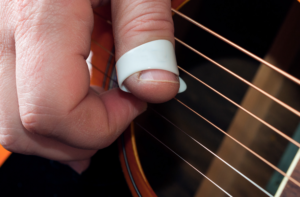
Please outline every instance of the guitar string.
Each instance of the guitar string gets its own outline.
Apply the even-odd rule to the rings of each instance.
[[[285,174],[285,173],[278,169],[277,171],[284,176],[300,187],[300,185],[296,180],[291,177],[289,177],[286,175]],[[270,163],[257,154],[257,156],[259,156],[259,158],[270,166],[274,169],[277,170],[275,169],[276,167],[272,164]],[[241,145],[249,151],[250,149],[246,146],[244,145],[234,138],[232,136],[228,135],[229,137]],[[107,22],[107,20],[103,19],[101,16],[99,17]],[[252,151],[252,155],[254,153],[256,153]],[[182,104],[186,106],[187,107],[185,104],[181,103]],[[188,107],[191,111],[192,109]],[[224,132],[223,129],[222,131]],[[226,131],[225,133],[227,134]],[[109,24],[111,24],[110,22]],[[107,51],[106,49],[105,51]],[[200,115],[199,113],[198,115]],[[207,120],[206,118],[205,120]]]
[[[179,39],[175,37],[175,40],[183,45],[196,53],[214,64],[227,72],[245,83],[253,88],[266,96],[286,109],[290,111],[299,117],[300,117],[300,112],[290,106],[282,101],[271,95],[253,84],[236,74],[223,66],[195,49],[182,41]],[[105,19],[100,15],[98,13],[94,12],[99,18],[103,20],[109,24],[112,25],[111,21]],[[296,146],[300,147],[300,144],[297,142],[295,142],[299,144]],[[110,54],[112,53],[110,52],[109,52]],[[264,60],[263,60],[263,61],[267,62]],[[223,38],[222,35],[221,37]]]
[[[136,124],[151,136],[159,142],[168,149],[172,152],[178,157],[191,167],[200,174],[208,180],[222,191],[228,196],[232,197],[232,195],[231,195],[227,192],[221,187],[213,181],[199,170],[186,160],[182,157],[169,147],[157,138],[147,130],[139,124],[137,122]],[[270,195],[268,195],[272,197],[274,196]]]
[[[188,109],[190,110],[198,116],[200,117],[207,122],[220,131],[228,137],[234,141],[247,150],[262,161],[281,174],[282,175],[287,178],[299,187],[300,187],[300,183],[296,180],[293,178],[289,176],[284,172],[274,165],[258,154],[251,149],[247,147],[247,146],[240,142],[230,135],[220,128],[200,114],[188,106],[178,99],[177,98],[173,98]]]
[[[227,195],[231,197],[233,196],[231,195],[218,185],[209,178],[203,173],[195,167],[182,157],[166,145],[152,134],[140,125],[137,122],[136,124],[144,130],[155,139],[163,145],[172,152],[178,157],[191,167],[205,178],[217,187]],[[90,62],[93,67],[94,68],[98,71],[105,75],[111,80],[117,83],[117,81],[113,79],[98,68],[95,66]],[[237,170],[234,171],[239,172],[237,173],[242,174]],[[274,196],[270,195],[268,196],[272,197]],[[213,152],[208,149],[209,151],[213,153]],[[264,192],[264,193],[268,194],[265,192]],[[250,178],[249,180],[251,181]],[[254,182],[253,184],[255,184]]]
[[[199,145],[205,149],[209,152],[216,157],[225,164],[237,173],[260,190],[267,195],[272,197],[274,195],[272,195],[265,190],[256,183],[235,168],[220,157],[212,151],[205,146],[190,135],[186,132],[180,128],[171,121],[152,108],[149,108],[156,113],[161,117],[171,124],[187,136]]]
[[[294,144],[300,148],[300,143],[299,143],[282,132],[271,125],[260,118],[244,108],[233,101],[221,93],[205,83],[201,80],[190,73],[179,66],[178,67],[178,68],[190,76],[204,85],[230,102],[253,117],[260,122],[280,135],[290,142]],[[98,46],[99,46],[104,49],[104,50],[108,52],[108,50],[104,47],[98,43],[96,42]],[[113,53],[109,52],[109,54],[114,55]]]
[[[103,46],[96,41],[97,40],[91,39],[91,41],[104,50],[108,53],[113,57],[114,57],[114,54]]]
[[[243,107],[232,100],[221,93],[204,82],[187,71],[179,66],[178,67],[178,68],[196,80],[201,83],[205,86],[213,91],[225,99],[230,102],[234,105],[248,114],[263,124],[275,132],[287,140],[300,148],[300,143],[299,143],[295,140],[285,134],[281,131],[276,128],[268,123],[251,112],[247,110]]]
[[[260,62],[265,65],[271,68],[284,76],[299,85],[300,85],[300,80],[284,71],[268,62],[259,57],[245,49],[229,40],[224,37],[220,35],[208,28],[196,21],[180,12],[172,8],[171,7],[171,11],[172,11],[190,22],[204,30],[218,38],[225,42],[241,51],[246,54]]]
[[[286,109],[287,109],[296,115],[300,117],[300,112],[290,106],[278,99],[251,83],[240,76],[231,71],[215,61],[187,44],[177,38],[174,39],[197,54],[201,56],[227,72],[240,80],[253,88],[266,96]]]
[[[224,134],[230,138],[244,148],[262,161],[268,165],[276,171],[281,174],[285,177],[291,181],[299,187],[300,187],[300,183],[293,178],[289,176],[281,170],[271,163],[255,152],[253,151],[245,145],[237,140],[235,138],[228,134],[224,131],[208,120],[182,102],[176,98],[173,98],[177,101],[190,110],[200,117],[206,121],[214,127],[216,128]],[[104,74],[106,74],[105,73],[101,71],[101,70],[97,68],[97,70]],[[210,87],[210,89],[214,89],[213,88],[207,85],[207,87]],[[91,65],[95,68],[96,68],[93,64]],[[188,73],[187,70],[186,72]],[[201,81],[200,78],[199,80]],[[105,51],[107,51],[106,49]],[[191,73],[190,75],[192,75]],[[250,111],[249,113],[251,113]]]
[[[235,139],[235,138],[228,134],[224,131],[218,127],[195,111],[176,98],[172,98],[177,101],[190,110],[203,119],[214,127],[216,128],[231,139],[237,143],[255,156],[262,161],[279,173],[281,174],[289,180],[296,184],[299,188],[300,187],[300,183],[298,182],[293,178],[289,176],[274,165],[255,152],[242,143]],[[105,75],[106,75],[105,73],[96,67],[92,64],[93,67],[100,72]],[[112,80],[117,83],[117,81],[116,81],[109,76],[107,75],[108,79],[109,77],[111,81]]]
[[[106,19],[98,13],[94,11],[92,12],[107,23],[111,25],[112,25],[112,22],[110,20]]]

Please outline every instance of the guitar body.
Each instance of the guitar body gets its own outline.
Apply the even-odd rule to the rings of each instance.
[[[110,23],[110,13],[104,12],[105,8],[99,8],[95,13],[95,29],[93,35],[92,50],[93,54],[92,61],[93,65],[99,68],[92,68],[92,75],[91,84],[99,85],[108,89],[116,86],[116,83],[110,79],[116,80],[113,66],[115,62],[113,55],[114,50],[113,45],[113,38]],[[141,147],[138,145],[142,138],[136,136],[135,132],[144,132],[133,123],[130,126],[119,139],[119,151],[120,159],[125,178],[133,196],[156,196],[157,194],[153,190],[147,179],[147,173],[145,174],[143,169],[146,159],[140,159],[139,154]],[[287,3],[281,6],[286,8],[286,10],[292,10],[292,7],[296,7],[294,13],[285,15],[287,22],[283,23],[281,27],[279,22],[271,28],[265,30],[270,32],[270,36],[266,38],[268,45],[260,46],[257,55],[264,56],[266,60],[288,71],[288,65],[295,59],[295,55],[291,56],[285,55],[286,49],[289,49],[287,54],[298,53],[298,39],[289,39],[282,42],[286,37],[298,35],[298,28],[294,28],[298,22],[290,22],[300,16],[296,14],[298,9],[296,4]],[[260,124],[255,120],[250,119],[238,110],[234,109],[231,116],[222,115],[221,123],[230,120],[228,125],[224,125],[228,133],[232,133],[241,142],[254,149],[258,146],[262,151],[257,151],[276,164],[280,159],[287,145],[286,141],[280,139],[275,143],[283,143],[281,147],[275,149],[271,155],[268,151],[263,152],[266,148],[274,144],[272,140],[260,141],[268,136],[273,136],[273,132],[262,128]],[[248,176],[256,182],[267,187],[272,184],[267,182],[274,171],[266,165],[257,159],[253,159],[253,156],[239,146],[223,136],[204,134],[211,140],[211,144],[218,144],[218,146],[209,146],[220,156],[234,165],[239,167]],[[235,196],[258,196],[263,195],[246,181],[226,168],[218,159],[213,158],[206,164],[206,160],[199,163],[199,168],[204,170],[205,174],[215,180],[227,190]],[[282,90],[280,89],[283,83],[280,77],[275,79],[271,71],[267,69],[262,65],[256,65],[243,60],[237,60],[233,64],[231,59],[231,64],[239,65],[230,67],[236,70],[240,75],[244,72],[252,72],[252,76],[248,75],[251,81],[264,89],[274,95],[281,94]],[[232,92],[225,90],[230,94],[234,95],[237,90],[242,92],[238,102],[247,109],[252,107],[260,117],[270,118],[272,113],[280,113],[281,115],[285,113],[279,110],[266,98],[253,90],[248,89],[236,82],[237,87],[234,88]],[[206,179],[202,178],[197,180],[202,183],[194,195],[197,196],[224,196],[223,192],[219,190]],[[298,196],[298,187],[288,180],[280,193],[270,189],[278,196]],[[185,62],[190,66],[191,52],[188,54],[179,49],[180,53],[179,62]],[[288,135],[292,136],[295,130],[296,125],[291,118],[289,123],[284,123],[287,125]],[[178,9],[187,2],[179,0],[177,1],[172,1],[173,8]],[[251,168],[244,165],[248,163],[256,165],[258,169],[253,174]],[[207,68],[206,72],[219,72],[210,68],[214,65],[212,65],[202,65]],[[299,177],[297,173],[298,165],[295,166],[292,176],[296,179]],[[188,116],[178,113],[186,122],[191,121]],[[207,108],[207,111],[213,110],[217,110],[216,103],[213,107]],[[221,64],[228,64],[225,59],[220,59]],[[222,51],[225,55],[230,53],[232,49],[226,51]],[[280,126],[280,121],[276,121],[271,123]],[[185,35],[184,31],[179,30],[179,35]],[[212,48],[210,52],[214,53],[218,48]],[[217,105],[225,106],[224,100]],[[227,12],[233,12],[236,7],[231,8]],[[262,6],[268,4],[268,2],[260,2]],[[192,28],[185,24],[181,25],[186,28]],[[234,153],[238,159],[233,159],[232,154]],[[283,9],[281,9],[281,15],[285,16]],[[192,108],[194,109],[200,106],[196,104]],[[212,75],[212,80],[219,80]],[[254,174],[259,172],[260,169],[262,175]],[[274,16],[276,11],[270,10]],[[223,25],[216,23],[216,27]],[[234,185],[237,185],[236,189],[232,189]],[[200,1],[194,4],[201,5]],[[259,104],[265,107],[258,108]],[[268,50],[270,47],[269,53],[263,52]],[[198,36],[195,32],[194,39]],[[190,93],[190,98],[195,97]],[[280,178],[278,183],[277,186],[281,183]],[[250,30],[250,32],[255,33],[255,31]],[[247,36],[252,36],[249,32]],[[184,76],[186,80],[191,80]],[[261,82],[263,78],[266,82]],[[242,193],[247,191],[247,195]],[[235,25],[230,23],[226,25]],[[194,70],[196,74],[199,71]],[[174,137],[174,134],[168,135]],[[241,69],[240,65],[244,65]],[[142,151],[144,155],[146,151]],[[277,109],[272,111],[273,108]]]
[[[107,21],[111,21],[111,17],[110,13],[106,7],[102,7],[95,10],[95,21],[94,30],[92,36],[92,43],[91,50],[93,54],[91,62],[93,66],[91,76],[91,85],[96,85],[104,87],[106,89],[116,87],[117,84],[110,79],[116,80],[115,75],[114,64],[115,66],[115,60],[113,56],[114,48],[112,31],[111,26]],[[133,196],[155,197],[156,195],[148,182],[141,165],[138,154],[136,145],[134,124],[132,123],[121,136],[118,141],[119,145],[119,155],[121,164],[124,174],[127,183]],[[182,8],[181,7],[190,0],[172,0],[172,7],[176,9]]]
[[[166,107],[159,105],[159,107],[169,110],[173,121],[186,131],[196,136],[206,142],[211,150],[240,170],[256,182],[274,193],[274,197],[295,197],[300,196],[300,188],[296,185],[276,172],[223,135],[208,129],[208,125],[200,124],[199,117],[191,117],[182,106],[174,108],[176,101],[170,101]],[[220,102],[207,95],[197,82],[183,75],[184,80],[188,81],[188,89],[194,87],[194,93],[187,92],[188,97],[194,102],[192,109],[210,111],[206,116],[221,124],[226,131],[276,165],[280,166],[284,162],[282,158],[286,158],[285,153],[291,144],[276,135],[272,131],[268,130],[236,108],[228,107],[229,115],[225,113],[227,105],[225,101]],[[153,164],[147,164],[147,153],[154,151],[160,152],[159,149],[141,150],[143,145],[150,145],[144,142],[153,139],[148,135],[140,137],[143,130],[132,123],[118,139],[119,157],[125,179],[133,196],[154,197],[158,195],[153,186],[153,179],[147,176],[148,168]],[[114,42],[111,23],[111,14],[108,6],[94,9],[94,29],[92,35],[90,63],[91,79],[91,85],[103,86],[106,90],[117,87],[114,53]],[[282,5],[288,7],[288,12],[285,16],[280,28],[277,33],[267,39],[269,49],[262,49],[266,46],[259,46],[260,57],[264,55],[264,59],[295,75],[299,78],[299,68],[294,64],[299,64],[300,46],[300,5],[295,0],[294,3]],[[264,118],[281,129],[287,130],[287,134],[295,139],[299,120],[277,106],[268,99],[251,89],[234,82],[237,87],[224,89],[225,92],[237,99],[239,104]],[[286,82],[283,77],[275,74],[263,65],[256,65],[240,59],[235,61],[224,59],[218,59],[223,64],[228,64],[240,74],[247,72],[251,82],[274,95],[291,102],[299,111],[299,88]],[[196,149],[196,145],[190,145],[198,154],[191,153],[188,157],[193,156],[198,163],[197,168],[234,196],[265,196],[263,194],[234,172],[233,172],[216,158],[205,151]],[[178,166],[185,169],[181,172],[189,172],[195,182],[190,182],[182,177],[182,182],[186,181],[186,185],[191,184],[194,190],[190,196],[201,197],[205,196],[222,197],[226,195],[182,161]],[[148,122],[150,131],[158,135],[162,132],[167,132],[161,137],[168,142],[169,138],[176,139],[184,139],[182,135],[175,134],[175,130],[164,127],[163,122],[154,119]],[[284,171],[300,183],[300,150],[294,146],[291,162],[285,165]],[[204,77],[203,72],[210,80],[222,83],[221,78],[211,64],[199,64],[198,68],[189,70]],[[192,68],[192,52],[185,52],[180,45],[178,50],[183,53],[178,59],[179,65],[183,62]],[[179,9],[189,0],[172,0],[172,8]],[[0,166],[11,153],[0,147]],[[199,93],[201,97],[205,97],[213,103],[210,107],[205,105],[199,97],[194,96],[195,92]],[[174,145],[175,151],[181,153],[189,149],[181,145]],[[220,50],[217,46],[218,42],[210,48],[208,46],[208,53]],[[146,123],[154,113],[150,116],[146,115],[136,121]],[[174,168],[165,173],[172,178],[171,174],[180,170]],[[183,23],[181,29],[187,29],[192,27]],[[156,125],[162,126],[163,130],[155,131]],[[221,114],[221,118],[210,116],[210,114]],[[204,1],[193,0],[198,6]],[[221,52],[225,54],[230,54],[232,49]],[[183,35],[188,32],[179,30],[178,34]],[[179,192],[171,196],[185,196]],[[163,146],[158,145],[162,150],[161,152],[167,152]],[[193,39],[197,39],[198,33],[193,33]],[[236,8],[232,5],[232,9],[227,12],[234,12]],[[266,1],[260,1],[261,4],[267,5]],[[223,24],[216,24],[216,29]],[[160,165],[159,161],[156,162],[156,167]],[[207,5],[213,1],[205,1]],[[237,91],[240,97],[235,97]],[[226,77],[226,81],[233,80]],[[184,125],[180,121],[189,123]],[[170,159],[171,166],[174,159]],[[269,51],[263,54],[262,50]],[[233,25],[228,21],[228,26]],[[191,37],[188,41],[193,42]],[[164,113],[163,109],[159,113]],[[143,153],[140,158],[139,153]]]

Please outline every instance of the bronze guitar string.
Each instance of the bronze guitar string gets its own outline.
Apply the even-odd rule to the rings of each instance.
[[[261,160],[276,171],[283,175],[283,176],[287,178],[300,187],[300,182],[299,184],[296,180],[289,176],[285,173],[269,162],[262,157],[240,142],[216,126],[212,123],[196,112],[180,101],[178,99],[174,98],[174,100],[176,100],[183,105],[202,118],[208,122],[223,133],[229,137],[248,151]],[[269,196],[273,196],[270,194],[250,179],[244,175],[225,161],[203,145],[178,127],[173,123],[156,111],[154,110],[157,113],[163,118],[169,122],[189,137],[194,141],[223,162],[251,183],[256,187]],[[93,65],[92,65],[94,68],[112,80],[117,83],[117,81],[116,81],[99,69]],[[162,143],[162,144],[167,147],[165,144],[160,141],[158,142]],[[172,150],[173,154],[174,152],[177,156],[179,155]],[[152,137],[154,136],[151,133]],[[195,170],[195,167],[191,167],[194,168]],[[185,159],[184,162],[186,162]],[[200,174],[202,174],[201,171]],[[211,181],[210,178],[209,181]]]
[[[205,178],[217,187],[222,191],[228,196],[232,197],[232,195],[231,195],[218,185],[213,181],[210,179],[203,173],[186,160],[173,150],[157,138],[143,127],[140,124],[136,123],[137,125],[145,131],[151,136],[155,139],[172,152],[183,161],[188,165],[191,167]],[[273,197],[273,196],[269,194],[269,193],[265,191],[259,186],[244,175],[241,175],[248,180],[250,180],[256,187],[256,184],[258,188],[268,195],[268,196]],[[117,83],[117,81],[116,81],[109,76],[104,72],[99,69],[92,64],[93,68],[94,68],[98,71],[105,75],[111,80]],[[243,174],[239,172],[239,171],[232,167],[237,173],[241,174]],[[205,147],[205,149],[209,150],[209,151],[215,155],[214,153]]]
[[[149,108],[152,110],[163,118],[186,135],[191,139],[201,146],[216,157],[232,169],[248,181],[260,190],[267,195],[272,197],[273,195],[270,194],[265,190],[258,185],[253,181],[239,171],[228,163],[213,152],[187,133],[181,129],[176,125],[158,112],[152,108]],[[117,83],[117,81],[113,79],[104,72],[99,69],[93,65],[92,65],[95,69],[105,75],[111,80]],[[204,174],[185,160],[180,156],[179,157],[185,162],[202,175]],[[166,145],[151,134],[149,134],[161,143],[175,154],[178,156],[179,155],[172,150]],[[149,133],[147,130],[139,125],[141,128]],[[207,178],[206,176],[203,177]],[[207,180],[211,181],[210,179]],[[220,186],[215,185],[218,187]],[[222,191],[224,190],[222,189],[221,189]]]
[[[192,47],[182,41],[177,38],[174,39],[177,41],[194,52],[206,59],[227,72],[240,80],[253,88],[266,96],[283,107],[287,109],[296,115],[300,117],[300,112],[286,104],[263,90],[259,88],[253,84],[236,74],[223,66],[210,58]],[[300,146],[298,145],[297,145],[298,147]]]
[[[187,108],[200,117],[209,123],[220,131],[227,136],[240,145],[255,156],[261,160],[276,171],[281,174],[285,177],[287,178],[298,186],[300,187],[300,183],[298,182],[293,178],[289,176],[274,165],[269,162],[258,154],[253,151],[249,148],[224,131],[212,123],[208,120],[192,109],[190,108],[179,100],[175,98],[173,98]],[[110,77],[102,71],[93,65],[92,65],[94,68],[111,79],[112,80],[114,80]],[[193,75],[186,71],[184,71],[192,77],[195,78],[197,77],[193,77]],[[213,90],[214,90],[213,88],[206,84],[206,86]],[[223,97],[225,97],[230,100],[230,99],[225,96]],[[178,66],[181,70],[182,68]],[[196,79],[200,81],[202,80],[198,79]],[[237,171],[241,174],[243,174],[239,172],[240,171]],[[235,105],[239,106],[238,104]],[[248,111],[250,114],[251,112]],[[114,81],[116,82],[115,79]],[[217,93],[220,94],[222,93]],[[244,110],[246,111],[248,110]],[[211,150],[210,152],[212,152]]]
[[[298,186],[300,187],[300,183],[298,182],[293,178],[289,176],[274,165],[252,150],[245,145],[240,142],[230,135],[205,118],[195,111],[179,100],[175,98],[174,99],[190,110],[197,115],[206,121],[214,127],[230,138],[244,148],[255,156],[262,161],[279,173],[283,175],[283,176],[287,178]],[[173,123],[168,120],[163,116],[157,112],[158,114],[169,122],[176,127],[185,134],[186,134],[193,140],[201,146],[203,147],[215,156],[222,161],[227,165],[229,165],[228,163],[219,157],[209,149],[200,144],[200,143],[190,136],[185,132],[179,128]],[[234,167],[230,166],[235,171],[242,176],[251,183],[253,184],[253,182],[255,186],[266,194],[270,196],[273,196],[268,193],[269,192],[264,191],[261,187],[256,184],[251,180],[236,169]],[[115,80],[114,80],[102,71],[94,66],[95,65],[92,65],[94,68],[103,74],[106,75],[112,80],[116,82]],[[207,85],[207,87],[209,87],[212,89],[211,87]]]
[[[275,166],[266,160],[262,157],[257,154],[249,148],[241,143],[237,140],[231,136],[226,133],[226,132],[222,130],[221,132],[222,132],[233,140],[240,145],[260,159],[275,170],[290,180],[298,186],[300,187],[300,184],[294,179],[288,176],[283,172]],[[201,115],[196,112],[183,103],[181,101],[177,100],[179,102],[195,113],[199,116],[199,114],[201,118]],[[195,77],[191,74],[179,67],[179,69],[180,69],[188,74],[200,82],[201,80]],[[241,109],[249,114],[253,114],[237,104],[236,105]],[[96,43],[96,44],[107,52],[108,52],[112,55],[114,55],[98,43]],[[223,97],[220,92],[216,92],[224,98],[231,102],[231,100],[227,97],[223,95]],[[292,108],[281,101],[277,99],[279,101],[283,103],[285,108],[288,108],[285,106],[287,106],[299,113],[298,111]],[[250,85],[251,86],[252,85],[259,91],[264,91],[247,81]],[[176,38],[174,38],[178,41],[183,44],[188,45],[183,42]],[[262,122],[266,126],[270,128],[271,125],[266,125],[264,121],[259,121]],[[104,19],[99,15],[97,16],[99,16],[104,20],[110,24],[111,24],[111,22]],[[105,74],[105,73],[93,66],[95,68],[102,73]],[[280,136],[287,136],[278,130],[282,135]],[[239,77],[239,76],[234,73],[230,71],[231,73],[229,74],[233,74]],[[206,86],[215,91],[213,88],[207,85]],[[300,143],[296,142],[298,145],[297,144],[298,148]],[[293,143],[291,140],[287,139],[288,140]],[[204,119],[208,121],[208,120],[203,117]],[[218,127],[216,126],[214,125],[214,127]]]
[[[300,143],[299,143],[279,130],[268,123],[262,119],[255,115],[251,112],[247,110],[243,107],[232,100],[221,93],[204,82],[190,73],[179,66],[178,67],[178,68],[196,80],[201,83],[205,86],[213,91],[225,99],[230,102],[234,105],[248,114],[263,124],[275,132],[287,140],[300,148]]]
[[[300,117],[300,112],[283,102],[266,92],[248,81],[218,63],[192,47],[175,37],[175,40],[188,48],[196,53],[214,64],[245,83],[255,89],[269,98],[283,107]],[[266,61],[260,58],[252,53],[232,42],[218,34],[206,27],[178,11],[177,11],[172,8],[172,11],[178,14],[187,20],[198,26],[208,32],[220,39],[233,46],[242,52],[257,60],[275,70],[281,74],[292,80],[294,79],[298,81],[300,85],[300,80],[296,78]],[[108,24],[112,25],[112,22],[103,18],[102,16],[95,12],[93,12]],[[98,45],[102,48],[104,47],[99,44]],[[300,145],[298,142],[298,146],[300,149]],[[112,53],[105,49],[107,51],[111,54],[113,54]],[[283,74],[281,73],[285,73],[285,75]]]
[[[300,187],[300,183],[298,182],[293,178],[289,176],[274,165],[269,162],[258,154],[253,151],[249,148],[221,129],[195,111],[177,99],[175,97],[174,99],[186,107],[200,117],[209,123],[220,131],[227,136],[240,145],[255,156],[282,175],[290,180],[298,186]],[[241,105],[235,104],[240,107],[238,108],[243,108],[246,112],[252,114],[252,113],[240,106]],[[100,70],[93,65],[91,65],[103,74],[106,75],[103,71]],[[212,87],[206,84],[206,86],[213,90],[214,90]],[[186,71],[184,71],[188,74],[189,74],[192,78],[193,75]],[[281,136],[285,135],[285,134],[278,130],[282,135]],[[265,120],[261,123],[266,124]],[[178,66],[179,69],[183,69],[182,68]],[[197,80],[201,81],[198,77]],[[225,97],[230,100],[228,97],[224,96]],[[287,140],[291,142],[288,138]],[[193,78],[197,78],[196,77],[193,77]],[[107,51],[109,50],[104,50]],[[217,93],[220,94],[222,93]],[[99,43],[98,45],[100,45]]]
[[[104,50],[108,53],[113,57],[116,56],[114,54],[103,46],[93,39],[91,39],[91,41]]]
[[[215,61],[210,58],[192,47],[185,43],[179,39],[175,37],[175,40],[183,45],[196,53],[214,64],[227,72],[245,83],[253,88],[266,96],[286,109],[290,111],[296,115],[300,117],[300,112],[290,106],[273,96],[243,78],[231,71]],[[203,26],[203,28],[205,28],[211,33],[216,36],[217,35],[221,37],[227,41],[233,44],[232,42],[217,34],[211,30]],[[109,24],[111,25],[112,23],[108,20],[104,19],[103,17],[98,14],[94,12],[94,13]],[[235,44],[238,47],[235,47],[245,53],[246,50],[242,48]],[[294,141],[294,144],[300,148],[300,143]],[[108,54],[113,54],[106,49],[103,49],[108,52],[110,53]],[[98,45],[102,48],[104,47],[102,46],[98,43],[97,45]],[[260,59],[262,58],[260,58],[251,53],[251,54]],[[176,11],[176,12],[181,14],[180,12]],[[195,20],[194,22],[198,24]],[[267,61],[263,60],[261,60],[265,62]],[[268,63],[268,64],[272,65],[269,63]]]
[[[266,61],[252,53],[238,45],[229,40],[224,37],[220,35],[208,28],[196,21],[187,16],[180,12],[172,8],[171,7],[171,11],[172,11],[190,22],[204,30],[220,39],[225,42],[241,51],[246,54],[260,62],[265,65],[271,68],[287,78],[299,85],[300,85],[300,80],[277,67],[270,63]]]

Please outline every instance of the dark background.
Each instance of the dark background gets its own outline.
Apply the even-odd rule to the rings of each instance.
[[[213,0],[190,0],[180,11],[216,32],[262,58],[267,54],[284,20],[293,0]],[[136,125],[137,144],[142,165],[150,183],[159,196],[176,196],[180,197],[193,196],[204,178],[193,169]],[[187,21],[176,14],[174,18],[175,28],[175,36],[186,43],[224,66],[249,81],[253,79],[260,63]],[[190,139],[155,112],[150,109],[138,118],[137,122],[202,172],[206,172],[212,160],[213,156]],[[176,43],[177,64],[234,101],[240,103],[248,89],[247,85],[237,79],[180,44]],[[181,76],[187,84],[187,91],[175,97],[180,100],[222,129],[226,131],[237,109],[236,107],[181,71]],[[216,152],[224,136],[222,133],[174,100],[163,104],[149,105],[154,109],[197,140],[211,150]]]
[[[26,156],[13,153],[0,169],[0,196],[47,196],[51,197],[68,196],[130,196],[129,191],[126,184],[119,164],[117,147],[115,143],[113,145],[100,151],[93,157],[90,168],[80,176],[68,167],[57,162],[33,156]],[[268,51],[280,27],[293,0],[192,0],[180,10],[185,14],[257,55],[263,58]],[[136,121],[193,164],[203,173],[207,170],[213,157],[177,130],[170,124],[150,109],[153,108],[190,134],[213,151],[216,151],[224,136],[216,130],[175,101],[171,101],[164,104],[150,105],[149,110],[141,116]],[[136,125],[137,144],[143,167],[150,183],[159,196],[192,196],[202,180],[201,176],[147,134]],[[175,30],[175,36],[250,81],[256,73],[259,63],[230,46],[214,37],[175,14],[174,18]],[[227,96],[236,102],[240,103],[248,87],[225,72],[184,47],[176,42],[176,49],[178,65],[182,67]],[[227,129],[236,111],[236,108],[196,81],[183,73],[181,75],[189,87],[185,93],[178,95],[178,98],[224,130]]]

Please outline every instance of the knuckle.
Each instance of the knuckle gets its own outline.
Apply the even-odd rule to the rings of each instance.
[[[22,115],[21,116],[21,120],[22,124],[26,130],[32,133],[34,133],[39,134],[38,123],[39,121],[37,120],[38,118],[37,114],[31,113],[26,113]]]
[[[16,138],[13,134],[15,130],[16,129],[4,127],[1,126],[0,129],[0,143],[3,147],[9,151],[14,152],[16,152],[18,149],[17,142],[16,144],[17,139]]]
[[[48,114],[47,110],[44,109],[46,108],[42,106],[32,105],[25,105],[27,106],[20,107],[21,114],[20,115],[21,121],[24,128],[31,133],[40,135],[48,137],[51,137],[53,134],[53,126],[55,123],[53,124],[53,120],[51,114]]]
[[[22,133],[23,131],[23,127],[22,129],[3,127],[1,127],[0,130],[0,145],[2,145],[2,147],[11,152],[13,152],[23,154],[32,154],[33,151],[31,150],[30,145],[32,145],[18,135],[16,135],[16,133],[20,133],[20,129]]]

